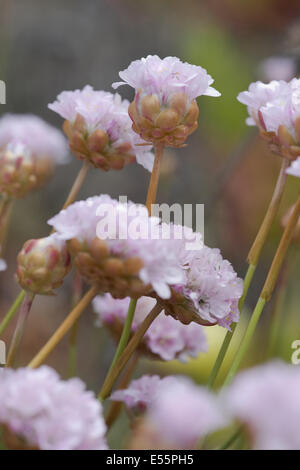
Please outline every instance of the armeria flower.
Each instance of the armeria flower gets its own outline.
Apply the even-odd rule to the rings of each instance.
[[[65,277],[71,268],[71,258],[65,242],[59,238],[55,233],[45,238],[28,240],[24,245],[17,258],[18,264],[16,276],[19,283],[24,289],[36,294],[42,294],[46,295],[53,294],[53,290],[61,286]]]
[[[126,390],[120,390],[113,393],[111,399],[125,402],[130,411],[146,411],[145,418],[137,423],[137,431],[145,430],[145,435],[150,437],[150,442],[144,442],[145,448],[160,448],[193,449],[204,436],[226,425],[227,421],[221,409],[220,403],[214,395],[205,388],[197,386],[189,379],[182,377],[169,376],[162,379],[156,376],[145,376],[132,382]],[[155,442],[156,447],[150,447]]]
[[[159,398],[159,387],[167,381],[173,380],[173,377],[166,377],[161,379],[158,375],[145,375],[140,378],[132,381],[126,389],[118,390],[112,393],[110,399],[114,401],[119,401],[124,402],[127,408],[131,411],[137,413],[141,413],[146,411],[155,399]]]
[[[129,113],[133,123],[133,130],[146,141],[175,147],[182,146],[188,136],[197,128],[198,106],[195,100],[198,96],[204,95],[213,96],[220,96],[220,93],[211,87],[213,80],[202,67],[184,63],[175,57],[167,57],[161,60],[157,55],[149,56],[132,62],[127,69],[119,73],[120,78],[124,81],[115,83],[111,86],[116,88],[123,84],[127,84],[134,88],[136,93],[135,98],[129,108]]]
[[[248,124],[258,126],[260,130],[260,134],[269,144],[271,150],[276,153],[290,160],[295,160],[300,154],[300,80],[294,79],[289,82],[282,81],[272,81],[268,84],[257,82],[250,85],[249,91],[238,94],[238,100],[248,106],[248,110],[251,117],[247,120]]]
[[[229,329],[232,322],[237,322],[239,318],[238,301],[242,294],[243,286],[243,282],[237,275],[232,266],[228,261],[223,259],[219,249],[213,249],[203,245],[202,248],[194,249],[187,249],[187,244],[185,239],[183,239],[177,252],[177,256],[181,264],[184,271],[184,283],[177,283],[172,286],[172,294],[171,298],[161,301],[166,313],[171,315],[185,324],[189,324],[191,321],[208,326],[217,324]]]
[[[300,417],[300,403],[299,399],[300,377],[300,371],[298,367],[275,361],[240,373],[226,391],[224,397],[230,412],[245,426],[253,446],[256,449],[279,450],[291,450],[300,449],[299,423]]]
[[[132,203],[120,203],[105,195],[89,198],[85,201],[76,202],[48,221],[55,229],[60,237],[67,241],[79,272],[89,281],[93,283],[98,283],[103,292],[110,292],[115,298],[122,298],[127,296],[138,297],[154,291],[162,298],[167,298],[171,296],[170,286],[183,280],[182,268],[172,247],[175,242],[168,240],[155,239],[151,238],[151,232],[159,223],[159,219],[149,216],[145,206]]]
[[[7,264],[1,257],[0,260],[0,272],[3,271],[5,271],[7,268]]]
[[[206,337],[202,327],[194,323],[188,325],[184,325],[171,317],[165,315],[163,311],[154,321],[147,331],[139,348],[140,352],[145,354],[153,358],[168,360],[178,359],[185,362],[189,357],[194,357],[207,350],[207,346]],[[129,298],[121,299],[114,299],[109,293],[102,296],[97,296],[93,301],[93,307],[98,316],[98,320],[97,324],[104,325],[109,328],[118,341],[126,318],[130,300]],[[132,325],[132,333],[136,330],[156,303],[155,299],[148,297],[142,297],[138,300]]]
[[[292,79],[296,72],[296,61],[292,57],[278,56],[272,56],[262,61],[259,68],[262,75],[264,79],[268,81],[275,80],[285,80],[287,81]]]
[[[29,114],[20,115],[16,114],[6,114],[0,118],[0,147],[4,147],[11,142],[19,142],[25,145],[34,156],[38,159],[48,159],[54,164],[59,164],[66,163],[68,159],[67,145],[65,139],[60,131],[37,116]]]
[[[82,90],[64,91],[57,97],[57,101],[48,105],[50,109],[56,112],[65,119],[63,128],[69,140],[70,147],[78,158],[89,161],[95,167],[106,171],[111,169],[120,170],[127,164],[137,161],[149,171],[152,171],[154,158],[151,152],[151,146],[147,144],[131,130],[131,121],[128,115],[129,102],[121,99],[120,95],[107,92],[94,90],[91,86],[87,85]]]
[[[67,154],[68,155],[67,143],[61,132],[38,117],[33,115],[23,115],[5,114],[0,120],[0,193],[19,198],[23,197],[30,191],[42,185],[49,179],[53,172],[55,165],[68,162]]]
[[[32,448],[44,450],[98,450],[107,449],[105,438],[106,427],[102,414],[102,407],[92,392],[87,391],[83,382],[76,378],[66,381],[62,381],[54,370],[46,366],[34,370],[30,369],[4,370],[0,375],[0,423],[4,428],[4,438],[7,446],[14,449],[25,448]]]

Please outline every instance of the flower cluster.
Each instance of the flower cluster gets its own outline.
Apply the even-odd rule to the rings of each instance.
[[[184,361],[191,357],[195,357],[202,352],[206,352],[207,348],[206,338],[203,329],[200,325],[193,323],[189,325],[185,325],[175,320],[170,316],[166,316],[163,311],[154,321],[147,331],[139,347],[139,351],[151,357],[166,360],[178,359]],[[114,299],[109,293],[102,296],[97,296],[93,301],[93,306],[98,318],[97,324],[104,325],[108,327],[118,341],[126,318],[129,305],[130,298],[120,299]],[[141,297],[137,303],[134,318],[131,329],[135,331],[156,303],[155,299],[148,297]]]
[[[270,144],[270,149],[291,161],[295,160],[300,154],[300,80],[295,78],[289,82],[274,80],[267,84],[260,82],[256,82],[251,84],[248,91],[243,92],[238,95],[238,100],[247,106],[250,117],[246,120],[249,125],[256,125],[259,127],[261,136]]]
[[[19,283],[24,289],[36,294],[36,293],[45,295],[53,294],[53,290],[61,286],[65,277],[71,268],[71,259],[64,241],[58,238],[55,233],[45,238],[28,240],[24,245],[17,258],[18,264],[16,275]]]
[[[187,240],[196,240],[198,235],[186,227],[162,224],[158,218],[148,216],[145,206],[128,203],[120,203],[107,196],[99,196],[75,203],[48,221],[55,229],[60,237],[68,241],[69,248],[75,259],[75,263],[80,273],[92,283],[97,282],[102,292],[110,292],[116,299],[130,296],[136,298],[145,295],[156,296],[163,305],[166,313],[186,324],[192,321],[208,325],[217,323],[228,328],[232,321],[237,321],[239,316],[237,305],[242,292],[242,282],[237,276],[230,263],[222,258],[219,250],[207,248],[200,242],[194,250],[187,249]],[[155,228],[157,236],[152,236]]]
[[[227,422],[225,415],[218,400],[213,394],[203,387],[199,387],[187,378],[171,376],[161,379],[157,376],[144,376],[132,382],[126,390],[120,390],[113,393],[110,399],[124,402],[127,408],[136,412],[146,412],[145,418],[142,422],[142,427],[138,421],[137,430],[151,429],[151,436],[160,442],[160,448],[173,448],[190,449],[195,448],[200,439],[209,433],[225,426]],[[144,443],[149,446],[152,442]]]
[[[66,163],[68,159],[67,145],[62,133],[38,117],[33,115],[21,115],[5,114],[0,120],[0,193],[10,197],[22,198],[30,191],[44,184],[52,174],[56,164]]]
[[[162,298],[170,298],[170,285],[183,280],[183,274],[180,264],[172,247],[172,241],[151,238],[151,229],[160,222],[158,218],[149,217],[145,206],[135,204],[131,202],[121,203],[105,195],[92,197],[84,201],[76,202],[48,221],[56,230],[59,237],[67,241],[70,251],[74,258],[77,269],[89,282],[99,284],[99,288],[104,292],[110,292],[114,297],[119,298],[130,296],[136,298],[154,291]],[[135,239],[138,232],[143,233],[146,237]],[[129,230],[134,226],[137,231]]]
[[[239,420],[245,427],[253,448],[257,449],[290,450],[300,449],[299,425],[300,415],[299,386],[300,388],[300,371],[298,367],[275,361],[240,373],[230,387],[223,393],[226,405],[232,416]]]
[[[120,170],[127,164],[136,161],[145,167],[148,171],[152,171],[154,157],[150,151],[152,145],[145,145],[144,141],[132,131],[128,111],[129,101],[121,99],[120,95],[102,91],[97,91],[87,85],[82,90],[64,91],[57,97],[57,101],[48,105],[50,109],[56,112],[65,119],[63,129],[69,140],[70,148],[79,159],[86,160],[96,168],[100,168],[106,171],[111,169]]]
[[[184,63],[175,57],[167,57],[162,59],[157,56],[149,56],[132,62],[127,69],[120,72],[119,76],[124,81],[113,83],[114,88],[127,84],[135,89],[135,97],[129,108],[129,113],[133,123],[133,130],[145,140],[153,143],[176,147],[182,146],[188,136],[196,129],[199,110],[195,99],[201,95],[220,96],[220,93],[211,87],[213,80],[202,67]]]
[[[76,378],[63,382],[55,371],[48,367],[44,366],[36,370],[26,369],[11,370],[6,368],[0,375],[0,423],[4,428],[4,437],[8,448],[34,448],[44,450],[99,450],[107,448],[105,437],[106,428],[102,414],[102,409],[101,405],[91,392],[87,391],[82,381]]]

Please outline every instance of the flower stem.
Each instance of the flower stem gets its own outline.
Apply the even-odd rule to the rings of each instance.
[[[89,304],[93,298],[97,295],[99,290],[98,286],[93,286],[85,295],[73,310],[69,314],[67,317],[44,346],[28,365],[28,367],[35,368],[41,365],[48,356],[70,329]]]
[[[67,198],[62,208],[63,209],[67,208],[68,206],[74,202],[78,194],[87,175],[90,165],[88,162],[84,161],[84,162],[75,180]]]
[[[18,352],[21,341],[23,336],[26,323],[32,304],[35,295],[27,292],[24,298],[19,314],[15,331],[14,332],[7,359],[6,367],[13,367],[15,362],[16,356]]]
[[[126,389],[131,379],[133,373],[137,365],[139,358],[138,353],[134,354],[125,371],[117,388],[119,390]],[[109,431],[110,428],[118,418],[123,406],[123,402],[113,401],[111,403],[107,413],[106,420],[106,424]]]
[[[282,198],[285,187],[287,175],[285,171],[289,164],[288,160],[286,158],[282,158],[282,161],[280,171],[274,191],[273,195],[264,219],[251,248],[248,255],[248,260],[251,265],[257,266],[260,256],[262,250],[275,218],[278,212],[279,208]]]
[[[242,428],[238,428],[228,439],[218,450],[225,450],[229,448],[237,439],[240,435],[242,431]]]
[[[234,323],[231,327],[231,331],[227,331],[220,350],[212,370],[208,380],[208,387],[213,388],[215,381],[221,367],[230,344],[234,333],[238,323]],[[239,301],[239,310],[241,311],[243,307],[245,299],[247,295],[249,287],[251,283],[256,267],[250,264],[245,277],[242,296]]]
[[[287,175],[285,171],[288,165],[288,160],[282,157],[281,167],[273,194],[272,198],[261,226],[249,252],[248,257],[249,266],[245,277],[242,297],[239,302],[239,310],[241,311],[250,286],[252,281],[253,276],[259,261],[260,255],[271,228],[279,209],[285,187]],[[232,325],[232,331],[227,332],[209,378],[208,383],[208,387],[213,387],[215,381],[229,347],[236,328],[237,324]]]
[[[128,310],[126,318],[120,339],[112,362],[110,368],[108,372],[108,376],[110,374],[116,363],[127,345],[131,330],[131,327],[136,307],[137,301],[136,299],[131,299],[130,301]]]
[[[159,314],[163,308],[157,303],[141,324],[131,339],[121,355],[113,368],[107,376],[98,397],[100,401],[104,401],[110,394],[114,384],[120,375],[123,369],[127,363],[138,346],[144,335],[152,323]]]
[[[292,238],[293,232],[297,224],[300,214],[300,196],[299,196],[281,239],[272,263],[266,280],[245,334],[242,340],[236,356],[225,380],[224,385],[228,385],[232,380],[241,364],[247,352],[258,322],[265,305],[270,299],[272,294],[290,243]]]
[[[156,200],[157,189],[158,185],[160,171],[160,167],[163,155],[164,146],[160,144],[156,144],[154,148],[155,148],[155,157],[154,164],[148,189],[147,197],[146,202],[146,206],[148,210],[149,215],[151,215],[151,212],[152,204],[154,204]]]
[[[77,352],[77,348],[78,328],[79,319],[77,319],[71,329],[69,341],[69,377],[72,377],[76,375]],[[73,286],[72,308],[74,308],[79,302],[82,296],[82,278],[76,269],[74,277]]]
[[[18,296],[14,303],[11,307],[2,321],[0,325],[0,336],[1,336],[3,332],[4,332],[10,321],[14,316],[17,312],[19,308],[22,303],[26,293],[23,289]]]

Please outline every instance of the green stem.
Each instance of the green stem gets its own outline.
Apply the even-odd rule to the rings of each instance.
[[[131,327],[133,320],[136,307],[137,301],[136,299],[131,299],[130,302],[126,318],[121,336],[112,362],[108,372],[107,376],[110,374],[119,358],[127,345],[130,335],[131,331]]]
[[[228,439],[218,450],[225,450],[229,448],[237,439],[239,437],[242,430],[241,428],[238,428]]]
[[[19,308],[22,303],[25,296],[25,292],[23,289],[18,296],[14,303],[11,307],[2,321],[0,325],[0,336],[1,336],[3,332],[4,332],[10,321],[14,316],[17,312]]]
[[[20,310],[16,327],[13,336],[8,355],[6,367],[13,367],[15,362],[16,357],[21,343],[25,328],[26,323],[29,315],[33,300],[35,295],[31,293],[27,292],[25,296]]]
[[[251,318],[245,334],[243,338],[239,349],[236,355],[232,365],[228,373],[224,382],[224,386],[227,386],[231,382],[237,371],[241,363],[245,356],[249,346],[254,334],[257,324],[260,318],[262,312],[266,303],[266,299],[259,297],[258,301],[255,308]]]
[[[69,377],[73,377],[76,375],[77,355],[77,347],[78,333],[79,319],[77,319],[73,325],[71,329],[69,340],[69,358],[68,371]],[[74,276],[73,285],[72,308],[74,308],[79,302],[82,296],[83,287],[83,283],[82,278],[78,271],[76,269]]]
[[[220,350],[212,370],[208,380],[208,387],[213,388],[216,378],[223,363],[226,354],[232,339],[234,333],[238,323],[234,323],[231,327],[231,331],[227,331]],[[245,277],[242,296],[239,301],[239,310],[241,311],[251,283],[256,267],[256,266],[250,264]]]
[[[111,368],[105,379],[104,383],[98,396],[98,398],[101,402],[105,400],[110,394],[114,384],[119,377],[128,362],[133,354],[140,343],[146,332],[152,323],[159,314],[163,308],[158,304],[156,304],[151,311],[140,325],[128,343],[122,354],[116,362],[113,368]]]

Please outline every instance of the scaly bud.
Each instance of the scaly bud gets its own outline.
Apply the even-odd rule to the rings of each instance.
[[[58,238],[56,234],[53,234],[48,237],[39,239],[30,240],[25,243],[17,258],[18,262],[18,266],[16,275],[19,283],[24,289],[37,294],[49,295],[53,294],[53,290],[61,286],[64,278],[68,273],[71,267],[71,259],[65,243]]]

